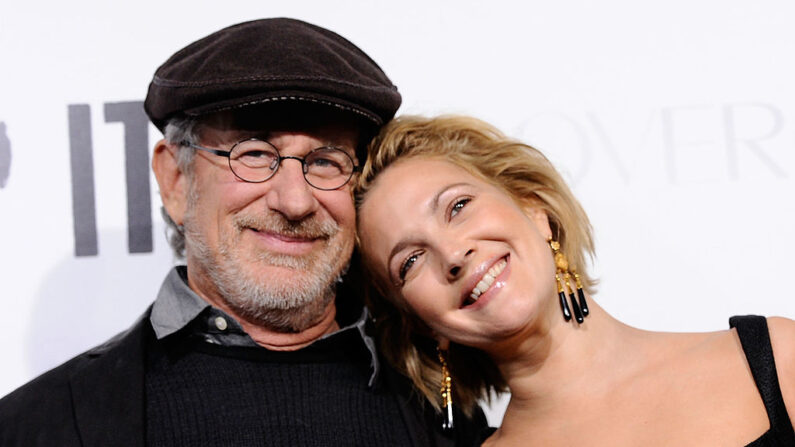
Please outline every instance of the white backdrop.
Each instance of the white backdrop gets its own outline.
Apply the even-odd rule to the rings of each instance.
[[[150,189],[153,229],[137,227],[137,238],[151,233],[151,249],[133,253],[128,242],[128,207],[147,203],[139,183],[128,202],[125,165],[125,126],[113,118],[113,107],[143,100],[153,71],[173,52],[194,40],[229,24],[261,17],[292,16],[336,30],[369,53],[399,87],[405,101],[399,113],[462,113],[475,115],[542,149],[565,174],[593,220],[597,245],[595,269],[602,281],[596,299],[611,313],[631,325],[654,330],[700,331],[725,329],[729,315],[749,313],[795,317],[791,279],[795,246],[795,124],[794,4],[785,1],[689,0],[642,2],[627,0],[584,0],[504,2],[402,0],[398,2],[359,1],[223,2],[138,0],[127,2],[5,2],[0,11],[0,292],[4,336],[0,340],[0,395],[129,326],[153,298],[172,261],[159,216],[159,200],[153,178]],[[82,232],[96,233],[96,255],[76,256],[75,222]],[[82,161],[70,169],[70,140],[83,142],[94,168]],[[150,146],[160,135],[152,125],[136,141]]]

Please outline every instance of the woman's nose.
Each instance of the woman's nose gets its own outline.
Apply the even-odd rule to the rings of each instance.
[[[463,274],[465,265],[475,250],[472,248],[466,248],[454,251],[449,254],[446,268],[447,276],[448,280],[453,281],[457,279]]]

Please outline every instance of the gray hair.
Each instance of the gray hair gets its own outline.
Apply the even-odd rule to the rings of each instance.
[[[188,183],[192,183],[193,163],[195,151],[182,143],[186,142],[199,145],[199,120],[195,118],[183,117],[176,117],[168,121],[164,130],[164,136],[167,142],[177,147],[177,164],[180,171],[187,177]],[[183,226],[176,223],[167,212],[165,208],[161,206],[161,214],[166,224],[165,234],[176,260],[185,260],[185,236]]]

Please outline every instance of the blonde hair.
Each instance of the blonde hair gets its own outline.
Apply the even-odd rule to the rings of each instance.
[[[437,158],[456,164],[473,175],[504,190],[521,206],[529,205],[543,209],[548,217],[553,237],[560,242],[562,251],[579,274],[586,291],[592,292],[596,282],[587,271],[586,258],[592,257],[594,250],[591,226],[585,212],[560,175],[545,156],[533,147],[507,137],[493,126],[475,118],[459,116],[443,116],[432,118],[416,116],[403,116],[390,122],[370,144],[368,158],[354,190],[357,209],[361,207],[380,174],[397,161],[417,157]],[[427,336],[427,328],[390,289],[384,275],[372,270],[367,259],[363,259],[364,269],[372,284],[366,296],[376,321],[381,348],[386,359],[411,380],[417,389],[439,411],[441,404],[439,389],[441,373],[434,340]],[[489,391],[506,391],[506,383],[493,361],[480,350],[451,343],[448,362],[453,382],[454,401],[466,414],[471,414],[479,399],[488,399]]]

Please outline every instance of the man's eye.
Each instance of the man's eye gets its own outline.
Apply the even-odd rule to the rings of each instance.
[[[307,161],[308,169],[312,170],[323,171],[331,171],[338,172],[343,170],[340,163],[336,160],[330,157],[317,157]]]
[[[399,278],[401,281],[405,280],[405,277],[408,271],[413,265],[419,257],[418,252],[409,256],[401,265],[399,271]]]
[[[274,161],[278,159],[277,155],[271,151],[265,150],[259,150],[253,149],[235,154],[235,161],[250,167],[262,167],[267,166],[273,169]]]
[[[271,152],[259,150],[250,150],[240,154],[239,158],[272,158],[275,156]]]
[[[453,205],[450,212],[450,217],[452,218],[467,205],[472,199],[470,198],[463,198],[458,200],[453,204]]]

